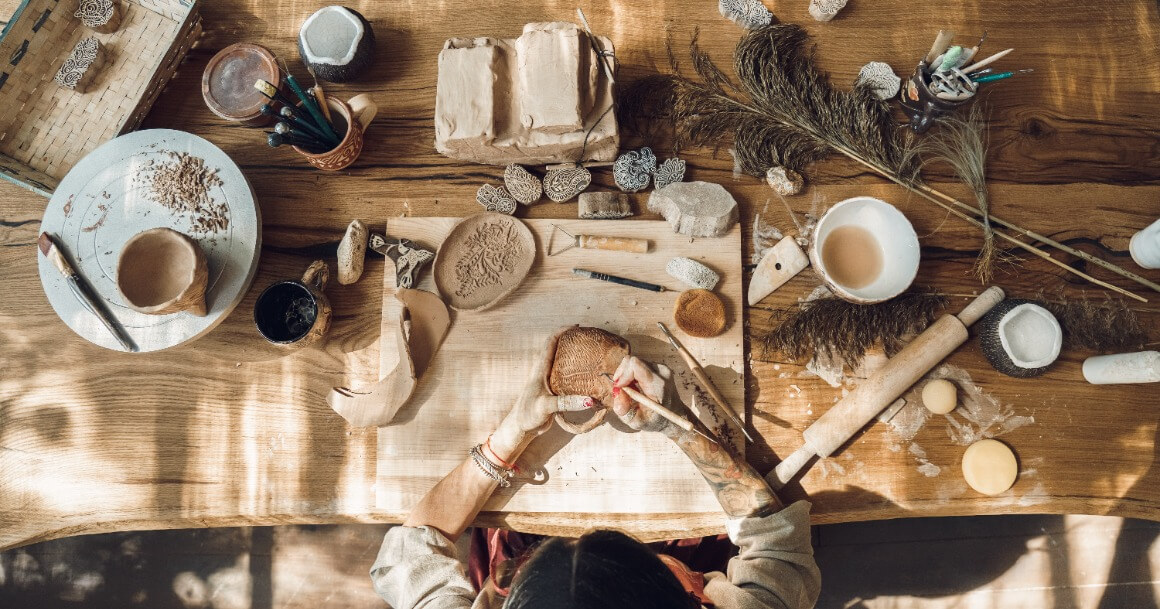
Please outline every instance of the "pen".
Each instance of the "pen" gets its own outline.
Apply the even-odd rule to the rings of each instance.
[[[659,285],[606,274],[584,269],[574,268],[572,273],[577,276],[605,281],[646,290],[657,292],[664,292],[665,288]]]

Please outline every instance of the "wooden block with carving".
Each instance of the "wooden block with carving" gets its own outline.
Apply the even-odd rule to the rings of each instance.
[[[74,16],[80,19],[85,26],[99,33],[113,33],[120,27],[122,12],[116,0],[80,0]]]
[[[94,36],[80,40],[59,70],[54,78],[55,82],[62,87],[80,92],[84,92],[88,86],[92,84],[96,75],[100,70],[104,62],[104,51],[99,41]]]
[[[455,38],[447,40],[439,56],[435,114],[436,150],[450,158],[494,165],[520,164],[535,165],[583,160],[612,161],[619,150],[619,131],[614,112],[609,111],[614,101],[613,85],[602,70],[590,36],[575,24],[562,22],[526,23],[519,39]],[[595,39],[601,49],[612,51],[612,42],[605,37]]]
[[[649,211],[661,214],[670,224],[675,232],[685,235],[697,237],[718,237],[728,232],[738,220],[739,215],[737,202],[728,191],[718,184],[700,181],[675,183],[654,191],[650,196],[648,202]]]

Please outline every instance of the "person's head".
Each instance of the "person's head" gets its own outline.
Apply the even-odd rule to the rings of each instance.
[[[670,570],[650,548],[625,534],[613,531],[594,531],[575,539],[555,538],[545,541],[519,570],[512,583],[505,609],[697,609],[701,604],[688,594]]]

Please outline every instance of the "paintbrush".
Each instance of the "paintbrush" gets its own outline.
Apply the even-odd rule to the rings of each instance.
[[[328,119],[324,117],[314,97],[307,94],[283,63],[286,83],[301,102],[303,106],[311,116],[314,122],[323,132],[328,138],[333,140],[333,145],[337,146],[340,141],[340,139],[333,129]]]
[[[667,289],[659,285],[616,276],[579,268],[574,268],[572,272],[574,275],[586,278],[595,279],[651,291],[658,292],[663,292]]]
[[[1010,48],[992,55],[971,65],[961,69],[962,72],[969,73],[981,69],[1002,58],[1014,50],[1014,48]]]
[[[301,121],[306,122],[315,122],[302,114],[301,111],[292,100],[271,83],[262,79],[258,79],[253,86],[269,99],[276,101],[282,104],[285,108],[289,108],[292,114]],[[328,123],[323,125],[313,125],[325,136],[324,138],[331,147],[337,147],[339,141],[330,128]],[[309,113],[309,107],[305,108]]]
[[[724,397],[712,382],[703,368],[693,355],[671,333],[663,323],[658,322],[659,327],[668,339],[673,348],[677,350],[701,386],[717,404],[719,408],[742,432],[750,442],[755,442],[743,423],[737,416]]]
[[[325,136],[308,122],[300,119],[294,114],[293,110],[288,107],[283,106],[280,110],[275,109],[272,104],[263,104],[260,108],[261,113],[289,123],[295,128],[308,133],[319,140],[324,139]]]
[[[320,154],[327,151],[326,149],[315,145],[312,141],[305,141],[290,134],[281,134],[274,132],[267,132],[267,143],[269,147],[276,148],[288,144],[302,148],[313,154]]]
[[[655,412],[687,432],[693,432],[715,443],[716,440],[698,430],[692,422],[666,408],[662,405],[629,386],[618,388],[625,392],[628,396],[641,405]],[[602,373],[603,376],[615,387],[610,374],[606,373]]]
[[[324,150],[327,149],[324,143],[316,137],[304,132],[295,130],[286,122],[277,122],[274,127],[274,132],[284,136],[290,136],[297,142],[302,142],[310,144],[314,147]]]
[[[63,251],[52,236],[46,232],[42,232],[38,239],[38,245],[41,252],[57,269],[66,280],[70,288],[82,306],[96,317],[127,351],[136,353],[139,349],[113,314],[107,310],[88,284],[77,272],[67,259]]]

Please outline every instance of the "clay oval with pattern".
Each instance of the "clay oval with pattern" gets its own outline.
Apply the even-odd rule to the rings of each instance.
[[[482,310],[494,305],[518,287],[526,277],[536,259],[537,245],[530,229],[522,222],[514,217],[492,212],[484,212],[463,219],[452,229],[439,248],[433,266],[433,277],[437,288],[447,304],[456,310],[465,311]]]

